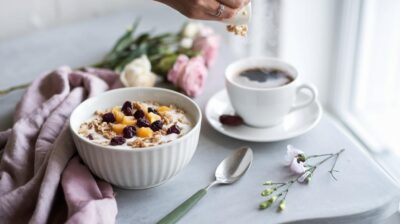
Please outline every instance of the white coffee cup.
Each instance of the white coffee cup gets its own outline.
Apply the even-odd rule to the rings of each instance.
[[[301,109],[308,106],[317,100],[317,89],[311,84],[299,84],[299,75],[296,69],[289,64],[279,59],[263,57],[252,57],[239,60],[232,63],[226,68],[225,77],[227,91],[232,105],[236,113],[243,118],[244,122],[248,125],[261,128],[277,125],[282,122],[285,116],[290,112]],[[233,76],[237,75],[243,71],[256,68],[269,69],[267,68],[282,70],[292,77],[293,81],[281,86],[273,87],[250,87],[247,85],[243,85],[233,80]],[[304,90],[310,91],[310,98],[303,102],[295,104],[297,95]]]

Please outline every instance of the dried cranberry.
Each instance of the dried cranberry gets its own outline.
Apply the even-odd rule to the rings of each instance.
[[[122,112],[127,116],[132,116],[133,114],[132,103],[130,101],[126,101],[123,105],[121,109]]]
[[[157,131],[161,129],[162,129],[163,123],[161,120],[157,120],[153,122],[150,126],[150,127],[153,131]]]
[[[140,127],[148,127],[150,126],[150,122],[147,120],[143,118],[141,118],[137,120],[137,126]]]
[[[86,137],[90,140],[93,140],[94,139],[92,135],[93,134],[90,134]]]
[[[110,142],[110,145],[121,145],[125,143],[125,138],[121,136],[116,136],[112,138]]]
[[[134,117],[137,119],[143,118],[145,114],[144,113],[143,111],[139,109],[140,110],[136,110],[135,114],[134,112]]]
[[[113,113],[110,112],[108,113],[103,114],[102,118],[103,122],[112,123],[116,121]]]
[[[243,120],[240,116],[232,115],[221,115],[219,118],[219,120],[222,124],[230,126],[238,126],[242,124],[243,124]]]
[[[176,125],[172,125],[169,129],[168,127],[167,134],[173,134],[171,133],[180,134],[180,128]]]
[[[158,114],[158,113],[154,108],[150,107],[148,107],[148,113],[151,113]]]
[[[134,137],[136,134],[136,128],[133,126],[128,126],[124,128],[123,131],[123,137],[128,139]]]

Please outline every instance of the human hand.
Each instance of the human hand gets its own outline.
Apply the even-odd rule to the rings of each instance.
[[[234,16],[237,12],[240,9],[247,4],[250,0],[156,0],[169,6],[175,9],[187,17],[194,19],[205,20],[217,20],[228,19]]]

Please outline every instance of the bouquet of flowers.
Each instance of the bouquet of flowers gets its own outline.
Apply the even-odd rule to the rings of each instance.
[[[220,36],[214,32],[214,30],[198,22],[186,22],[179,31],[175,33],[165,33],[154,35],[148,32],[136,35],[135,32],[139,24],[138,19],[116,42],[110,52],[108,52],[102,61],[89,67],[111,70],[119,74],[121,83],[126,87],[150,87],[162,82],[170,83],[178,89],[182,91],[187,95],[193,97],[198,95],[202,92],[208,73],[208,69],[212,66],[216,59],[219,50]],[[15,90],[25,88],[30,84],[26,84],[15,86],[5,90],[0,90],[0,96]]]
[[[139,22],[135,22],[119,39],[109,53],[105,56],[104,60],[94,65],[94,67],[110,69],[120,74],[120,79],[123,85],[127,87],[135,87],[139,86],[146,87],[154,86],[158,80],[169,82],[180,89],[189,96],[195,97],[202,92],[208,73],[208,68],[213,65],[216,59],[219,47],[220,37],[211,28],[199,23],[188,22],[184,24],[179,32],[175,33],[165,33],[153,36],[148,33],[143,33],[136,36],[134,34]]]

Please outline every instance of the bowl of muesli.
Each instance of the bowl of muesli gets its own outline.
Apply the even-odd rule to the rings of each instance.
[[[141,88],[135,87],[112,90],[91,98],[81,103],[72,113],[70,119],[70,129],[79,154],[83,161],[95,175],[121,188],[136,189],[143,189],[159,185],[174,176],[189,163],[197,147],[200,131],[202,115],[198,105],[191,99],[177,92],[160,88]]]

